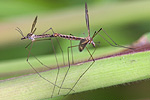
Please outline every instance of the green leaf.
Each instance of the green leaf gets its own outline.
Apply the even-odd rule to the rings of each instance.
[[[78,93],[84,91],[92,90],[94,89],[106,87],[129,82],[132,82],[145,79],[150,78],[150,73],[149,75],[150,69],[150,64],[149,60],[150,56],[150,51],[146,51],[144,52],[133,53],[129,54],[120,56],[116,56],[98,60],[96,60],[92,67],[91,67],[74,88],[75,92],[70,92],[73,93]],[[43,99],[50,98],[54,86],[49,83],[41,78],[36,74],[29,74],[31,75],[26,75],[14,78],[3,80],[1,80],[0,85],[0,96],[3,100],[12,99],[19,99],[23,100],[30,99],[30,100],[35,99]],[[89,66],[92,62],[93,61],[88,61],[90,62],[86,62],[75,64],[77,65],[72,65],[67,76],[65,81],[63,85],[63,87],[67,88],[71,88],[79,77]],[[56,77],[57,69],[52,70],[43,72],[40,72],[41,75],[54,83]],[[58,80],[57,85],[60,85],[68,67],[64,67],[60,69],[59,77]],[[54,97],[56,97],[57,98],[53,98],[51,99],[65,98],[62,96],[58,96],[57,91],[58,93],[58,89],[57,86],[54,93]],[[62,89],[60,95],[65,95],[69,90],[65,89]],[[97,52],[101,52],[101,50],[97,50]],[[106,50],[107,52],[107,48],[106,48],[102,51]],[[24,60],[21,61],[24,62]],[[76,52],[75,55],[77,54]],[[79,56],[78,57],[80,60]]]

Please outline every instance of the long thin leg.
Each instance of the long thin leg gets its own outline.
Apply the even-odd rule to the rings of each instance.
[[[75,47],[79,46],[80,45],[76,45],[74,46],[70,46],[67,48],[68,56],[68,68],[62,82],[60,87],[61,87],[62,87],[68,73],[70,69],[70,62],[69,53],[69,49]],[[58,96],[60,92],[60,89],[59,87]]]
[[[63,56],[62,60],[63,58],[63,64],[65,65],[64,53],[63,52],[62,48],[58,39],[57,40],[57,36],[56,38],[57,42],[62,53],[62,58]]]
[[[63,62],[65,66],[64,54],[62,48],[58,39],[56,38],[58,37],[55,37],[59,46],[60,49],[62,53],[63,61]],[[52,31],[54,34],[53,28],[50,28]]]
[[[64,54],[59,41],[57,38],[58,37],[55,37],[59,46],[60,49],[62,53],[63,61],[63,62],[65,66]],[[53,34],[54,33],[53,28],[49,28],[48,30],[43,33],[44,35],[47,31],[52,30]]]
[[[65,66],[64,54],[59,41],[57,38],[58,37],[55,37],[59,46],[60,49],[62,53],[63,58],[63,62]],[[48,30],[43,33],[44,34],[48,32],[49,30],[53,30],[52,31],[54,34],[53,28],[49,28]]]
[[[59,88],[60,88],[60,86],[57,85],[48,80],[38,73],[34,67],[30,64],[30,62],[27,63],[32,67],[32,68],[39,76],[40,77],[48,82],[53,85]],[[63,88],[61,87],[61,89],[68,89],[73,91],[75,91],[70,88]]]
[[[31,45],[30,48],[27,58],[27,62],[28,61],[30,54],[31,49],[33,45],[33,41],[31,42],[25,47],[28,51],[27,47],[30,45]]]
[[[94,50],[91,55],[92,55],[92,56],[89,56],[91,57],[87,60],[90,60],[93,55],[94,54],[96,50],[96,48],[94,48]]]
[[[55,81],[55,83],[56,85],[57,81],[60,69],[59,66],[58,61],[55,50],[52,39],[51,40],[52,46],[55,56],[58,69]],[[55,85],[54,86],[51,97],[52,99],[55,89]]]
[[[102,28],[95,34],[98,34],[107,42],[112,46],[115,47],[121,47],[131,49],[133,50],[135,48],[126,47],[118,44],[105,32],[103,28]],[[99,33],[100,31],[101,29],[109,38],[115,45],[112,44]]]
[[[32,49],[33,42],[31,42],[25,47],[27,51],[29,51],[29,54],[28,54],[27,61],[29,65],[31,66],[31,67],[39,76],[40,77],[56,87],[60,88],[58,85],[56,85],[57,80],[55,80],[55,84],[51,82],[48,80],[47,79],[40,75],[40,73],[38,71],[36,71],[36,69],[31,65],[31,63],[28,61],[30,54],[36,58],[42,65],[44,65],[45,67],[50,68],[42,63],[41,61],[37,59],[36,57],[31,53],[31,49]],[[63,88],[61,87],[61,89],[68,89],[72,91],[75,91],[70,88]],[[42,40],[51,40],[51,39],[42,39],[42,40],[37,40],[37,41],[42,41]],[[30,49],[28,50],[28,47],[30,46]],[[57,63],[57,64],[59,64]],[[31,45],[31,46],[30,45]],[[56,53],[55,53],[56,54]],[[58,62],[58,61],[57,61]],[[58,73],[57,73],[58,74]],[[58,77],[57,77],[58,78]],[[53,90],[54,91],[54,90]],[[52,93],[53,93],[53,92]]]
[[[86,48],[91,57],[94,62],[95,60],[87,47]]]
[[[93,56],[96,50],[96,48],[93,49],[95,50],[91,53],[93,54],[90,54]],[[100,42],[95,42],[99,47]],[[92,59],[91,58],[91,56],[90,57],[88,60]]]
[[[74,64],[73,53],[73,49],[71,48],[72,59],[72,64]],[[72,47],[72,41],[70,40],[71,47]]]
[[[52,30],[54,29],[50,28],[47,30],[42,34],[48,33],[47,32],[50,30],[54,31]]]
[[[45,65],[35,56],[31,53],[32,45],[33,45],[33,41],[31,42],[25,47],[26,49],[29,53],[28,54],[27,61],[28,61],[30,54],[35,58],[36,58],[37,61],[42,65],[47,68],[49,68],[49,67]],[[52,39],[42,39],[40,40],[35,40],[37,41],[50,40]],[[30,50],[28,50],[28,48],[31,44]]]
[[[62,48],[58,39],[57,40],[57,36],[56,38],[57,42],[61,51],[62,55],[63,63],[65,67],[65,63],[64,54]],[[59,72],[60,69],[58,64],[57,63],[58,67],[58,70],[56,78],[55,83],[56,84],[58,78]],[[53,88],[53,93],[52,94],[53,94],[55,89],[54,89]],[[52,98],[53,95],[52,95],[51,95]],[[55,54],[56,56],[56,53]],[[58,62],[58,61],[57,60],[57,62]],[[55,88],[55,85],[54,87]]]
[[[59,69],[58,61],[56,55],[55,49],[53,45],[53,41],[51,39],[53,50],[54,51],[57,64],[58,70],[56,77],[55,83],[56,85],[59,73],[60,67]],[[65,66],[64,55],[64,54],[59,42],[56,36],[56,40],[57,40],[59,46],[62,53],[63,61],[63,62]],[[48,30],[43,33],[44,35],[46,33],[50,30],[52,30],[53,34],[54,32],[52,28],[49,28]],[[51,97],[53,97],[53,94],[55,90],[55,86],[54,86]]]
[[[73,49],[71,48],[72,60],[72,64],[74,64],[74,60],[73,53]],[[70,40],[70,44],[72,48],[72,40]],[[75,36],[71,34],[69,34],[72,36]]]
[[[86,48],[90,55],[92,59],[92,61],[93,61],[90,65],[80,76],[73,86],[72,89],[76,86],[79,81],[83,76],[91,67],[94,63],[95,61],[95,60],[90,52],[87,47]],[[67,95],[72,91],[70,91],[65,95]]]

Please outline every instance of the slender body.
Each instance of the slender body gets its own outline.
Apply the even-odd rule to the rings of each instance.
[[[62,87],[62,86],[69,71],[70,67],[69,52],[70,47],[72,49],[73,47],[77,47],[78,46],[80,52],[82,52],[84,49],[85,47],[88,52],[90,56],[89,60],[91,58],[93,62],[92,62],[86,70],[80,75],[78,79],[72,87],[72,90],[76,85],[86,72],[90,69],[93,64],[94,64],[95,60],[92,55],[93,55],[96,49],[96,47],[93,53],[90,53],[90,52],[86,46],[88,45],[86,44],[92,44],[94,48],[95,46],[95,44],[93,40],[96,35],[98,34],[107,42],[112,46],[115,47],[121,47],[130,49],[134,49],[132,48],[131,48],[119,45],[114,41],[113,41],[107,33],[101,28],[97,31],[96,30],[91,38],[90,34],[89,19],[87,4],[86,2],[85,5],[85,14],[86,24],[88,31],[88,36],[86,37],[77,37],[69,35],[63,35],[58,33],[54,33],[53,36],[62,38],[72,40],[78,40],[80,41],[79,45],[72,46],[68,47],[68,62],[69,66],[67,71],[65,75],[61,85],[60,87]],[[108,40],[107,40],[99,33],[101,30],[105,33],[103,34],[106,34],[111,41],[110,43]],[[60,93],[60,89],[59,88],[58,94]],[[70,91],[66,94],[68,94],[72,91]],[[114,44],[111,44],[112,41]]]
[[[37,39],[42,38],[53,37],[53,35],[48,34],[38,35],[32,34],[30,35],[29,33],[27,37],[25,37],[21,38],[21,40],[29,38],[27,39],[34,41]]]
[[[27,51],[29,51],[27,59],[28,64],[29,64],[32,68],[40,77],[48,82],[53,85],[54,85],[54,87],[52,91],[51,97],[53,97],[53,94],[55,90],[55,86],[56,87],[63,89],[67,89],[72,90],[71,88],[63,88],[57,85],[56,85],[59,73],[59,68],[58,61],[56,56],[55,49],[53,45],[53,41],[52,41],[51,37],[56,37],[52,34],[53,35],[49,34],[45,34],[46,33],[53,28],[50,28],[43,33],[43,34],[39,35],[35,35],[34,33],[36,30],[35,26],[37,22],[37,16],[36,16],[34,21],[32,25],[31,32],[26,35],[28,36],[24,36],[22,30],[21,32],[20,28],[17,27],[16,29],[22,36],[21,40],[23,40],[28,39],[32,41],[25,47]],[[55,56],[57,64],[58,70],[56,77],[55,83],[52,82],[48,80],[41,75],[40,74],[31,64],[28,60],[30,55],[30,54],[35,57],[35,60],[36,58],[38,62],[42,64],[40,65],[42,65],[47,68],[50,69],[49,67],[45,65],[31,53],[31,49],[33,44],[33,42],[37,41],[41,41],[44,40],[51,40],[52,46]],[[58,43],[62,53],[63,59],[63,63],[64,61],[64,55],[62,49],[58,40],[57,41]],[[30,46],[30,49],[27,48]],[[40,37],[41,39],[41,40],[39,39]],[[65,66],[65,63],[64,64]]]
[[[54,37],[52,36],[57,37],[58,37],[70,40],[80,40],[79,49],[80,52],[83,50],[87,43],[88,44],[92,44],[95,48],[95,44],[92,38],[89,36],[85,38],[83,37],[79,37],[68,35],[58,34],[60,33],[55,33],[50,37]]]
[[[68,35],[64,35],[59,33],[55,33],[51,36],[56,37],[58,37],[70,40],[80,40],[85,39],[83,37],[79,37]]]
[[[73,47],[77,47],[78,46],[80,52],[82,52],[84,49],[85,47],[88,52],[90,56],[89,60],[91,57],[92,61],[92,62],[84,72],[80,75],[78,79],[72,87],[67,94],[69,94],[74,88],[79,81],[87,71],[91,68],[95,61],[95,60],[92,55],[93,55],[94,52],[95,52],[96,48],[95,49],[93,53],[90,53],[90,52],[86,46],[88,45],[86,44],[92,44],[94,48],[95,46],[95,44],[93,40],[94,38],[97,34],[99,35],[107,42],[112,46],[115,47],[121,47],[130,49],[134,49],[133,48],[129,48],[124,46],[119,45],[114,41],[113,41],[107,33],[101,28],[97,31],[96,30],[91,38],[90,34],[89,19],[88,12],[87,3],[85,3],[85,14],[86,24],[88,31],[88,36],[86,37],[78,37],[70,35],[64,35],[59,33],[55,33],[51,27],[50,29],[49,29],[41,35],[35,35],[34,33],[36,29],[36,27],[34,30],[34,28],[36,21],[37,17],[36,17],[34,22],[32,26],[31,33],[30,33],[25,37],[22,33],[22,32],[18,27],[18,30],[23,37],[24,38],[20,38],[23,40],[24,39],[28,39],[32,40],[32,42],[33,44],[33,41],[37,41],[38,38],[44,38],[51,37],[49,38],[55,37],[59,37],[64,39],[73,40],[78,40],[80,41],[79,45],[72,46],[72,45],[67,48],[68,52],[68,64],[69,66],[65,75],[62,82],[60,87],[59,88],[58,94],[59,94],[61,89],[62,89],[63,84],[68,73],[70,68],[70,64],[69,51],[70,47],[72,49]],[[99,33],[101,30],[107,35],[111,42],[110,42],[107,40]],[[52,35],[48,34],[44,34],[50,30],[52,30],[53,32],[53,34]],[[57,80],[56,78],[55,85]],[[30,52],[29,52],[28,56],[29,56]],[[112,42],[115,44],[110,43]],[[27,57],[27,62],[28,60],[28,59]],[[31,46],[32,48],[32,45]],[[53,90],[54,92],[54,89]]]
[[[91,57],[93,62],[89,65],[89,66],[83,73],[83,75],[82,73],[76,82],[73,86],[72,89],[75,87],[78,82],[82,77],[94,63],[95,61],[92,55],[94,53],[91,54],[87,47],[85,46],[88,44],[92,44],[93,46],[94,47],[95,47],[95,43],[94,43],[93,39],[96,35],[99,31],[100,33],[100,30],[102,30],[102,28],[97,32],[94,33],[93,37],[90,37],[90,33],[89,22],[89,18],[88,14],[87,3],[85,3],[85,13],[86,21],[86,25],[88,29],[88,36],[83,38],[84,37],[77,37],[68,35],[64,35],[57,33],[52,34],[56,37],[58,37],[71,40],[79,40],[80,41],[79,45],[73,46],[68,47],[68,62],[69,66],[62,82],[61,86],[59,87],[62,87],[66,77],[69,71],[70,67],[69,52],[70,47],[72,49],[74,47],[78,46],[80,52],[82,52],[84,49],[85,47],[90,55],[90,56],[89,60]],[[60,89],[59,88],[58,95],[60,93]],[[72,91],[70,91],[66,94],[68,94]]]

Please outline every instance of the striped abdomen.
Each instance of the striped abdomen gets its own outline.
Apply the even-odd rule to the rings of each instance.
[[[71,40],[80,40],[85,38],[79,37],[77,37],[69,35],[65,35],[57,33],[54,33],[53,35],[54,37],[58,37]]]
[[[35,35],[35,38],[42,38],[51,37],[55,37],[53,35],[47,34],[44,34],[40,35]]]

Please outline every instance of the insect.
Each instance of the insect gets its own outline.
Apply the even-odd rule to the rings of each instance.
[[[69,50],[71,48],[78,47],[80,52],[82,52],[86,47],[86,49],[88,52],[90,56],[89,60],[90,59],[92,59],[92,62],[84,72],[80,75],[78,79],[74,84],[72,87],[73,90],[74,88],[77,84],[79,81],[87,71],[91,68],[95,61],[95,60],[92,55],[93,55],[96,49],[95,46],[96,43],[93,40],[95,36],[99,35],[108,43],[112,46],[115,47],[121,47],[130,49],[134,49],[133,48],[129,48],[129,47],[122,46],[118,44],[114,41],[112,39],[104,30],[105,29],[101,28],[97,31],[96,30],[91,38],[90,34],[89,19],[87,4],[86,2],[85,4],[85,12],[86,26],[88,30],[88,36],[86,37],[78,37],[70,35],[65,35],[58,33],[54,33],[53,35],[54,37],[58,37],[71,40],[78,40],[80,41],[79,45],[72,46],[72,45],[67,48],[68,56],[68,64],[69,66],[64,77],[62,82],[60,86],[61,87],[62,87],[68,73],[70,69],[71,63],[70,65]],[[92,44],[95,49],[93,53],[91,53],[87,47],[87,44]],[[110,42],[98,32],[103,31],[114,44],[113,44]],[[58,94],[60,93],[61,89],[60,87],[59,89]],[[66,94],[68,95],[71,91],[71,90]]]
[[[30,53],[28,53],[27,60],[28,63],[31,67],[40,77],[48,82],[53,85],[54,85],[51,97],[53,97],[53,94],[55,90],[55,86],[56,87],[63,89],[69,89],[69,90],[72,88],[63,88],[57,85],[56,85],[59,73],[60,68],[59,67],[58,61],[55,50],[52,39],[50,38],[54,36],[53,35],[47,34],[46,33],[50,30],[54,31],[51,29],[53,28],[50,28],[44,32],[44,33],[40,35],[36,35],[34,34],[36,30],[35,26],[37,22],[37,16],[36,16],[34,21],[33,22],[30,33],[27,34],[27,36],[24,36],[23,33],[20,28],[17,27],[16,29],[22,36],[21,40],[23,40],[28,39],[32,41],[24,48]],[[57,64],[58,71],[57,72],[56,78],[54,83],[45,78],[41,75],[40,74],[33,66],[29,61],[29,57],[30,55],[34,56],[37,61],[43,66],[48,69],[49,69],[51,68],[41,62],[38,58],[31,53],[31,50],[34,42],[37,41],[42,41],[44,40],[50,40],[52,44],[53,52],[54,50],[55,57]],[[59,46],[62,53],[63,61],[63,62],[65,66],[64,55],[62,49],[59,42],[57,38],[56,39],[57,41]],[[30,49],[27,48],[30,46]]]

